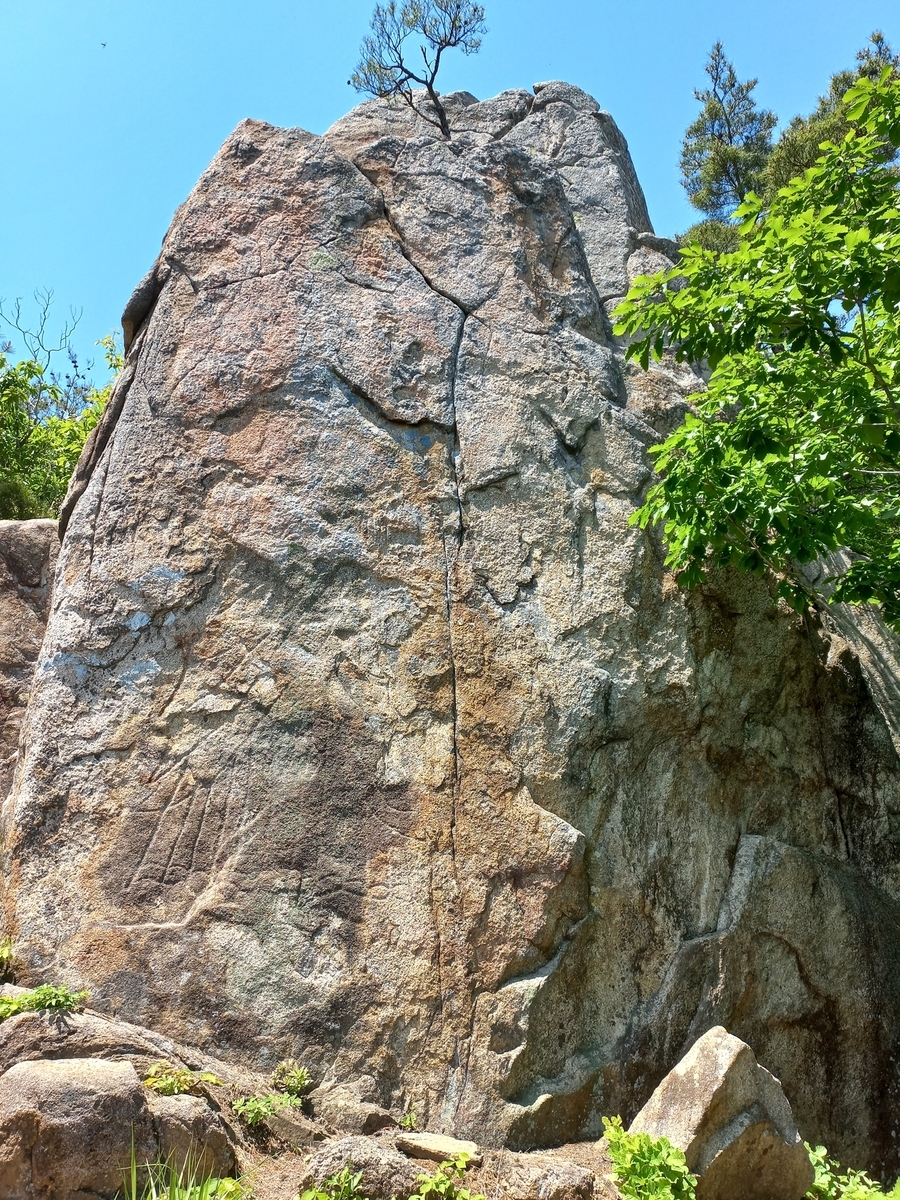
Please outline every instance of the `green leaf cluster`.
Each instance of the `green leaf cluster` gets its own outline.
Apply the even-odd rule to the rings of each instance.
[[[842,98],[862,77],[877,81],[887,67],[896,76],[900,70],[900,55],[895,55],[881,31],[874,31],[868,45],[856,55],[856,68],[837,72],[830,80],[827,93],[819,98],[815,109],[808,117],[795,116],[782,131],[773,149],[760,182],[762,194],[768,199],[774,197],[779,189],[814,165],[820,153],[820,146],[826,141],[836,143],[842,141],[850,131],[851,124]],[[887,147],[889,158],[894,154]]]
[[[805,1144],[815,1171],[815,1180],[807,1195],[812,1200],[886,1200],[900,1200],[900,1179],[887,1194],[864,1172],[851,1170],[845,1171],[835,1162],[829,1158],[826,1149],[821,1146],[813,1147]]]
[[[77,1010],[88,1000],[87,991],[75,992],[65,986],[41,985],[33,989],[16,996],[0,996],[0,1021],[27,1012],[49,1011],[54,1012],[69,1012]]]
[[[694,1200],[696,1179],[687,1167],[684,1153],[665,1138],[654,1138],[644,1133],[630,1133],[624,1130],[620,1117],[604,1118],[603,1125],[619,1191],[628,1200]]]
[[[686,132],[681,153],[682,182],[692,203],[706,214],[706,219],[692,226],[676,239],[680,246],[693,242],[711,251],[730,252],[737,248],[739,232],[732,222],[732,212],[752,189],[769,202],[794,178],[816,164],[822,142],[841,142],[852,127],[842,98],[862,78],[878,80],[886,68],[896,77],[900,72],[900,55],[895,55],[881,31],[874,31],[867,46],[856,54],[856,66],[833,74],[826,94],[819,97],[815,110],[807,116],[795,116],[772,143],[776,114],[757,108],[752,95],[757,80],[740,82],[720,43],[715,44],[706,68],[712,87],[694,93],[704,106]],[[888,159],[896,156],[887,140],[883,146]]]
[[[483,1195],[473,1193],[461,1183],[470,1157],[468,1153],[463,1152],[452,1159],[441,1162],[438,1169],[432,1175],[422,1174],[418,1176],[419,1186],[414,1194],[415,1200],[431,1197],[435,1200],[486,1200]]]
[[[353,1166],[352,1161],[334,1175],[325,1180],[321,1185],[310,1188],[301,1193],[297,1200],[366,1200],[360,1189],[362,1172],[353,1172]]]
[[[179,1168],[172,1159],[165,1162],[138,1164],[133,1143],[130,1162],[123,1170],[123,1187],[116,1200],[252,1200],[252,1191],[244,1186],[241,1181],[228,1177],[218,1177],[201,1172],[197,1166],[197,1158],[192,1152]]]
[[[167,1061],[163,1060],[152,1065],[143,1081],[145,1086],[159,1094],[169,1096],[187,1094],[201,1094],[202,1085],[222,1085],[222,1080],[213,1073],[207,1071],[195,1072],[185,1067],[177,1067]]]
[[[291,1058],[279,1062],[272,1075],[272,1085],[276,1090],[285,1092],[293,1096],[302,1097],[312,1087],[312,1079],[308,1070]]]
[[[418,1176],[419,1187],[408,1200],[424,1200],[429,1197],[433,1200],[486,1200],[483,1195],[473,1193],[461,1183],[470,1156],[465,1152],[451,1159],[442,1162],[433,1174],[422,1174]],[[308,1189],[301,1193],[297,1200],[366,1200],[361,1191],[362,1172],[354,1172],[351,1160],[338,1173],[325,1180],[322,1184]]]
[[[709,568],[731,565],[758,575],[772,573],[780,596],[799,610],[817,600],[801,567],[833,551],[847,547],[853,560],[834,590],[835,601],[879,604],[887,620],[900,630],[900,198],[897,175],[886,160],[884,145],[900,146],[900,83],[887,67],[878,80],[862,78],[842,99],[851,129],[840,143],[825,143],[814,166],[782,188],[768,206],[751,192],[737,211],[740,241],[734,252],[718,254],[694,245],[684,247],[679,267],[637,280],[616,314],[616,331],[629,337],[628,355],[645,367],[671,347],[677,359],[709,364],[707,388],[692,396],[694,410],[679,429],[652,451],[660,478],[633,519],[642,527],[659,521],[668,547],[667,563],[688,587],[703,581]]]
[[[293,1108],[300,1107],[303,1103],[301,1098],[284,1092],[238,1098],[232,1102],[232,1107],[236,1114],[243,1119],[249,1127],[253,1127],[285,1108]]]

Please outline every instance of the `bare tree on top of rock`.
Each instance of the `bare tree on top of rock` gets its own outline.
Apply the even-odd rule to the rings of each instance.
[[[438,128],[446,139],[450,139],[450,127],[446,111],[435,88],[435,83],[444,50],[459,48],[467,55],[477,52],[486,29],[484,6],[464,0],[405,0],[399,5],[390,0],[386,5],[376,5],[371,22],[371,33],[362,43],[360,60],[349,82],[356,90],[380,98],[399,97],[423,119]],[[422,64],[414,57],[412,67],[405,57],[407,39],[417,33],[424,40],[419,46]],[[417,86],[428,94],[426,102],[415,96]]]

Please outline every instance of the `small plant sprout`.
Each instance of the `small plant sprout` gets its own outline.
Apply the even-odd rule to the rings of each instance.
[[[441,1163],[437,1171],[432,1175],[423,1174],[418,1177],[419,1186],[414,1194],[414,1198],[425,1198],[429,1197],[433,1200],[486,1200],[482,1194],[474,1194],[467,1188],[460,1184],[470,1157],[468,1153],[462,1153]]]
[[[307,1069],[298,1063],[292,1058],[280,1061],[272,1075],[272,1084],[275,1089],[299,1097],[309,1091],[312,1086],[312,1079]]]
[[[362,1172],[353,1173],[353,1164],[350,1160],[339,1172],[325,1180],[318,1186],[306,1190],[298,1196],[295,1200],[366,1200],[360,1190]]]
[[[87,991],[75,992],[65,986],[41,985],[20,995],[10,997],[0,996],[0,1021],[27,1012],[40,1012],[47,1011],[57,1013],[73,1012],[82,1007],[89,997]]]
[[[232,1104],[233,1111],[251,1128],[259,1124],[269,1117],[276,1115],[281,1109],[300,1107],[302,1103],[302,1098],[283,1092],[237,1098]]]
[[[195,1072],[185,1067],[177,1067],[166,1061],[162,1060],[152,1065],[143,1081],[145,1086],[159,1094],[169,1096],[188,1094],[199,1094],[202,1084],[221,1085],[223,1081],[212,1072]]]
[[[402,1130],[409,1132],[416,1130],[416,1123],[417,1119],[414,1111],[410,1110],[400,1119],[399,1125]]]

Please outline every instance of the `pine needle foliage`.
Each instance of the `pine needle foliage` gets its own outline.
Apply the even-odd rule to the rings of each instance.
[[[758,80],[739,81],[733,65],[726,57],[722,42],[716,42],[705,69],[710,81],[709,88],[695,91],[695,96],[702,104],[701,112],[685,133],[680,162],[682,181],[692,205],[710,218],[724,220],[736,209],[747,193],[758,187],[772,148],[772,132],[778,120],[773,112],[758,108],[752,95]]]

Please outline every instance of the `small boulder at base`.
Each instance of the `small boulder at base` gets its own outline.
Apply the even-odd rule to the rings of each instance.
[[[327,1135],[323,1127],[304,1115],[295,1108],[285,1106],[266,1118],[266,1125],[271,1132],[291,1146],[295,1150],[307,1147],[326,1140]]]
[[[456,1159],[460,1154],[467,1154],[470,1165],[477,1166],[481,1164],[481,1156],[476,1142],[457,1139],[449,1136],[427,1132],[415,1133],[411,1132],[398,1135],[395,1141],[398,1150],[411,1157],[439,1162]]]
[[[348,1136],[328,1143],[310,1159],[299,1190],[320,1185],[348,1165],[354,1174],[359,1172],[361,1176],[358,1192],[372,1200],[389,1200],[393,1197],[408,1197],[416,1190],[419,1172],[411,1161],[387,1144],[362,1136]]]
[[[750,1047],[718,1025],[702,1036],[664,1079],[632,1122],[629,1130],[667,1139],[684,1152],[689,1169],[698,1176],[697,1198],[703,1200],[801,1200],[814,1181],[814,1171],[795,1124],[790,1106],[778,1080],[758,1064]]]
[[[316,1088],[308,1097],[316,1117],[333,1130],[356,1135],[369,1135],[396,1124],[392,1115],[372,1099],[375,1089],[374,1081],[367,1076],[346,1085]]]
[[[235,1159],[231,1144],[218,1116],[202,1097],[188,1094],[166,1096],[148,1092],[146,1097],[159,1143],[158,1160],[171,1165],[178,1170],[186,1168],[194,1171],[199,1178],[232,1176],[235,1169]]]
[[[517,1200],[591,1200],[606,1194],[591,1170],[582,1165],[549,1155],[530,1153],[511,1153],[507,1151],[496,1151],[486,1155],[482,1179],[492,1177],[502,1181],[502,1193]]]
[[[60,1061],[31,1061],[19,1063],[0,1075],[0,1199],[5,1200],[94,1200],[115,1195],[120,1189],[133,1149],[138,1162],[156,1159],[157,1142],[138,1076],[130,1063],[74,1058]]]

